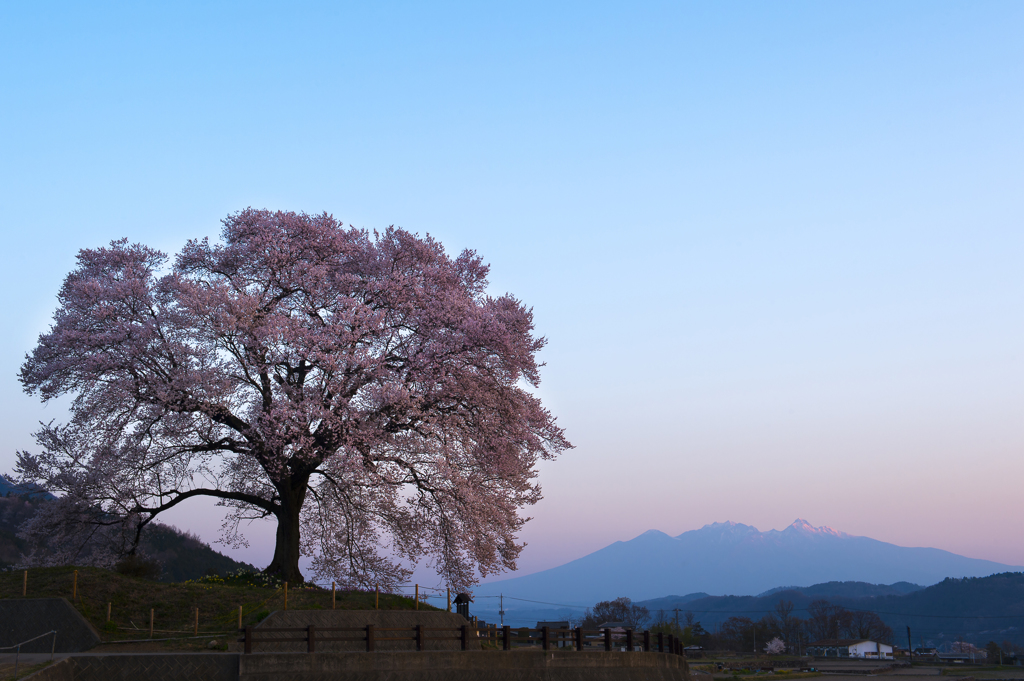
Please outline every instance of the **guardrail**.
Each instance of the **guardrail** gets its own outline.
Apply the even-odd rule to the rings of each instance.
[[[52,635],[53,639],[51,649],[50,661],[53,661],[55,650],[55,643],[57,630],[51,630],[30,639],[21,642],[13,646],[0,647],[0,650],[15,650],[15,661],[14,674],[13,678],[17,680],[20,658],[20,652],[21,646],[44,637]]]
[[[462,651],[468,650],[470,639],[490,641],[505,650],[539,644],[545,652],[553,647],[572,647],[581,652],[585,646],[599,642],[604,651],[612,651],[616,641],[623,643],[626,650],[684,655],[683,644],[673,635],[646,631],[638,632],[628,629],[620,633],[608,628],[598,630],[541,628],[537,629],[520,628],[514,630],[510,627],[478,629],[467,624],[460,627],[378,627],[371,625],[360,627],[317,627],[313,626],[290,628],[244,627],[243,634],[237,641],[244,644],[244,654],[251,654],[255,643],[306,643],[308,653],[315,653],[319,642],[364,642],[366,652],[374,652],[376,643],[386,641],[415,641],[416,651],[423,651],[425,641],[460,641]]]

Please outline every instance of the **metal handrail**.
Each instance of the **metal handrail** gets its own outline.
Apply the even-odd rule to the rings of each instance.
[[[21,646],[49,635],[53,635],[53,639],[51,649],[50,663],[53,661],[55,650],[55,645],[57,630],[52,630],[12,646],[0,647],[0,650],[7,650],[14,649],[16,655],[14,673],[14,679],[17,680],[20,657],[20,652]]]

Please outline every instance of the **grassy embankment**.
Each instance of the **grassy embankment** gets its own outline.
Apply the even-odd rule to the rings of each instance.
[[[125,650],[172,649],[205,649],[210,638],[183,640],[194,633],[194,608],[199,608],[199,634],[221,634],[220,643],[236,636],[238,622],[238,607],[242,606],[243,626],[256,624],[272,611],[284,609],[284,588],[271,584],[264,586],[260,577],[232,578],[210,577],[182,583],[165,583],[136,578],[97,568],[54,567],[29,569],[27,598],[65,597],[96,628],[105,644],[149,639],[150,608],[154,611],[154,638],[176,638],[180,640],[155,643],[123,644]],[[288,591],[288,610],[331,609],[331,590],[319,587],[290,585]],[[375,608],[374,592],[337,591],[336,609],[369,610]],[[23,571],[0,573],[0,598],[22,598]],[[406,610],[415,608],[414,598],[380,594],[380,610]],[[77,569],[77,598],[73,599],[73,572]],[[425,610],[439,610],[421,601],[419,608]],[[111,607],[111,620],[106,620],[108,603]]]

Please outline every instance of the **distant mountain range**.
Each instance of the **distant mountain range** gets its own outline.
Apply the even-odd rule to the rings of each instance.
[[[626,595],[637,602],[670,594],[757,594],[785,589],[778,584],[815,584],[850,581],[887,585],[893,595],[917,584],[931,585],[948,577],[973,577],[1023,569],[1015,566],[969,558],[934,548],[908,548],[864,537],[853,536],[825,527],[815,527],[800,518],[784,530],[761,532],[753,527],[732,522],[716,523],[673,537],[653,529],[629,541],[616,543],[561,566],[529,575],[483,584],[474,591],[480,597],[504,595],[528,600],[579,606]]]

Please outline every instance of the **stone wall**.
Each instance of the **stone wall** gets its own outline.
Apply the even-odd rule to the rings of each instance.
[[[100,643],[100,636],[87,620],[64,598],[25,599],[0,599],[0,647],[12,646],[49,631],[57,630],[55,652],[79,652],[88,650]],[[52,637],[48,636],[23,646],[21,653],[49,653],[53,644]]]

